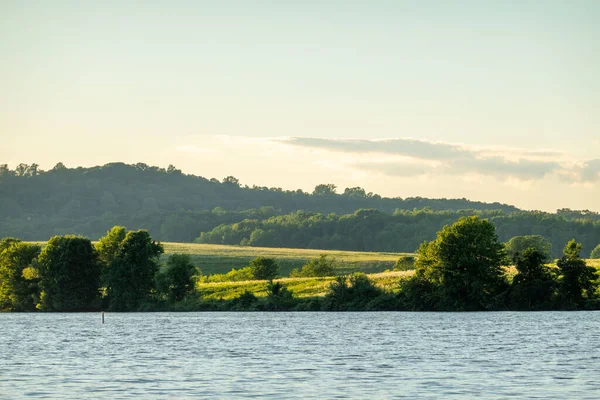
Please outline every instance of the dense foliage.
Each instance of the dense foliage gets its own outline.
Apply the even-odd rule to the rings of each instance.
[[[279,267],[275,260],[271,258],[257,257],[256,259],[251,261],[249,267],[252,274],[253,279],[260,280],[272,280],[276,278],[279,272]]]
[[[203,231],[209,231],[220,224],[239,222],[247,218],[262,219],[299,210],[324,213],[349,213],[361,208],[373,208],[390,213],[397,209],[420,209],[426,207],[437,210],[480,209],[500,209],[506,212],[517,211],[515,207],[497,203],[489,204],[461,199],[385,198],[358,188],[346,188],[342,194],[336,194],[334,185],[318,185],[312,194],[299,190],[287,190],[255,186],[242,186],[235,177],[227,177],[221,181],[185,174],[172,166],[166,169],[140,163],[133,165],[114,163],[91,168],[67,168],[60,162],[51,171],[42,172],[36,164],[21,164],[13,171],[6,165],[0,165],[0,232],[5,236],[9,235],[34,240],[46,240],[49,236],[72,233],[94,238],[100,237],[114,225],[125,225],[133,229],[147,229],[159,240],[190,242]]]
[[[41,171],[37,164],[20,164],[13,171],[6,165],[0,165],[0,234],[31,240],[44,240],[53,235],[76,234],[97,239],[113,226],[120,225],[151,231],[157,240],[189,243],[195,239],[205,243],[304,248],[412,252],[424,241],[434,239],[437,231],[464,216],[476,215],[491,220],[496,226],[500,239],[505,241],[515,236],[541,235],[552,244],[552,257],[560,257],[560,249],[571,237],[579,240],[586,255],[600,242],[600,214],[586,210],[582,211],[563,209],[553,213],[519,211],[516,207],[497,203],[489,204],[461,199],[383,198],[358,187],[344,189],[339,195],[334,184],[318,184],[312,193],[296,190],[241,185],[235,177],[226,177],[221,181],[185,174],[171,165],[166,169],[140,163],[133,165],[114,163],[91,168],[67,168],[61,162],[49,171]]]
[[[54,236],[48,242],[38,258],[38,267],[41,287],[40,300],[40,309],[47,311],[72,311],[90,309],[98,307],[101,268],[97,253],[89,239],[68,235],[66,236]]]
[[[529,247],[521,252],[516,253],[512,259],[518,272],[514,278],[509,293],[509,302],[515,310],[546,310],[552,308],[553,295],[556,291],[557,285],[557,271],[546,266],[547,258],[544,253],[533,247]]]
[[[425,243],[419,248],[415,276],[401,283],[400,300],[402,308],[416,310],[477,311],[491,310],[590,309],[598,309],[598,276],[595,268],[587,266],[585,260],[580,258],[581,245],[572,239],[564,248],[563,256],[557,263],[558,268],[550,269],[545,264],[547,260],[545,254],[534,247],[530,247],[516,254],[513,259],[517,272],[511,283],[502,265],[506,260],[503,246],[499,243],[493,223],[474,217],[461,219],[451,226],[445,226],[438,234],[436,240]]]
[[[524,251],[529,248],[533,248],[539,252],[544,258],[551,258],[552,244],[547,239],[539,235],[528,235],[526,236],[516,236],[510,239],[505,245],[505,249],[508,256],[511,260]]]
[[[0,241],[0,310],[17,311],[34,311],[39,301],[38,273],[34,266],[41,249],[39,246],[25,243],[13,238],[5,238]]]
[[[155,288],[155,276],[159,270],[159,256],[164,252],[161,244],[154,242],[146,230],[128,231],[116,250],[114,256],[106,266],[105,283],[110,310],[123,311],[133,311],[138,309],[143,302],[150,299],[152,292]]]
[[[507,241],[517,235],[537,235],[540,247],[548,251],[555,250],[550,254],[555,257],[560,257],[560,250],[567,241],[574,238],[581,242],[585,251],[590,251],[600,240],[600,223],[587,220],[568,220],[561,216],[540,212],[518,212],[507,214],[500,211],[479,211],[473,210],[451,211],[435,211],[429,210],[407,211],[398,210],[391,215],[374,209],[362,209],[346,215],[312,213],[302,211],[280,216],[275,216],[265,219],[247,219],[238,223],[220,225],[212,230],[201,234],[197,241],[201,243],[226,244],[236,244],[254,246],[352,250],[365,251],[413,252],[422,242],[434,239],[437,232],[444,226],[456,222],[459,218],[473,215],[488,219],[496,226],[498,235],[501,241]],[[509,247],[517,251],[522,248],[513,245],[523,240],[515,240]],[[529,246],[533,242],[526,240],[523,245]],[[546,241],[552,245],[547,247]]]
[[[498,295],[507,289],[507,285],[502,266],[505,256],[504,249],[496,234],[494,225],[488,221],[473,217],[463,217],[451,226],[446,226],[437,234],[437,238],[433,241],[422,244],[418,251],[418,257],[416,263],[416,279],[423,279],[433,284],[436,288],[436,309],[471,311],[483,310],[493,308]]]
[[[165,271],[161,273],[157,276],[157,286],[159,293],[166,295],[170,302],[178,302],[184,300],[186,296],[193,292],[195,288],[195,277],[201,273],[198,268],[192,264],[189,255],[185,254],[171,254],[168,259]]]
[[[574,240],[570,240],[564,248],[564,254],[562,258],[558,260],[557,265],[562,275],[559,284],[559,292],[563,306],[568,309],[579,309],[583,307],[586,301],[594,297],[598,285],[597,280],[598,276],[595,268],[588,267],[585,262],[580,256],[582,246]]]
[[[414,263],[417,272],[409,271],[367,276],[363,273],[355,273],[348,276],[335,276],[334,259],[323,254],[292,273],[298,277],[274,280],[280,269],[275,259],[258,256],[245,267],[226,274],[203,277],[188,255],[172,254],[164,265],[159,265],[163,247],[152,239],[146,230],[129,231],[119,226],[114,227],[93,246],[88,239],[72,236],[54,236],[41,251],[39,246],[8,238],[0,240],[0,311],[74,311],[107,309],[115,311],[255,310],[276,311],[424,310],[447,311],[503,310],[600,309],[597,271],[580,258],[582,245],[573,240],[569,241],[556,267],[546,265],[546,255],[532,246],[516,253],[512,260],[517,272],[514,276],[502,265],[508,261],[504,246],[499,240],[493,224],[487,220],[472,216],[462,218],[440,230],[434,240],[421,244],[416,259],[405,255],[397,261],[397,269],[405,269]],[[315,283],[317,291],[310,291],[310,297],[296,297],[295,292]],[[387,283],[383,286],[375,284],[371,277],[380,281],[383,275]],[[243,284],[230,281],[246,280]]]

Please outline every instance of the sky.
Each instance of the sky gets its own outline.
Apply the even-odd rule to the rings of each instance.
[[[559,208],[600,210],[600,23],[600,0],[460,1],[456,0],[330,1],[63,1],[0,0],[0,164],[36,163],[48,170],[60,161],[70,167],[101,165],[110,162],[144,163],[165,167],[172,163],[186,173],[217,178],[234,175],[244,184],[311,191],[319,183],[333,183],[340,189],[357,186],[388,197],[444,197],[513,204],[521,208],[554,211]]]

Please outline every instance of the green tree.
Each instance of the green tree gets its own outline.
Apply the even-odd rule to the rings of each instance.
[[[439,287],[439,308],[453,310],[478,310],[493,309],[495,305],[495,298],[506,289],[506,283],[502,266],[505,256],[503,245],[499,241],[495,231],[495,226],[487,220],[474,217],[461,217],[456,223],[446,226],[437,234],[437,238],[433,241],[422,245],[419,249],[416,264],[417,276],[428,280]]]
[[[326,254],[321,254],[319,258],[310,260],[308,263],[304,265],[300,271],[296,268],[293,269],[290,274],[291,277],[322,277],[331,276],[335,275],[335,266],[336,262],[335,258],[327,256]]]
[[[267,296],[265,307],[266,310],[275,311],[282,311],[290,309],[295,305],[295,300],[292,293],[280,282],[274,282],[270,279],[266,286]]]
[[[516,236],[510,239],[505,245],[505,249],[508,256],[511,260],[515,258],[517,254],[522,252],[529,248],[533,248],[545,258],[550,258],[552,249],[552,245],[547,239],[540,235],[529,235],[525,236]]]
[[[0,243],[0,310],[17,311],[34,311],[39,300],[38,276],[34,266],[37,258],[41,250],[39,246],[22,242],[12,238],[5,238]]]
[[[513,279],[510,290],[510,296],[511,306],[516,309],[527,310],[548,309],[552,307],[552,300],[555,290],[556,282],[551,271],[545,264],[548,260],[546,255],[539,251],[535,248],[531,247],[516,254],[513,260],[518,273]]]
[[[107,271],[106,278],[107,291],[111,310],[120,311],[133,311],[138,309],[142,302],[149,300],[155,287],[155,276],[159,268],[159,257],[164,252],[162,244],[153,241],[146,229],[136,231],[129,231],[120,243],[115,256]]]
[[[7,164],[0,164],[0,178],[14,175],[14,172],[10,170]]]
[[[24,163],[21,163],[15,168],[15,172],[16,176],[21,177],[27,176],[29,169],[29,165]]]
[[[166,270],[160,275],[159,281],[161,282],[161,291],[167,295],[169,301],[174,302],[180,301],[195,290],[195,285],[194,276],[198,275],[199,271],[191,262],[190,256],[186,254],[173,254],[169,256],[166,266]]]
[[[395,264],[393,269],[403,271],[410,270],[414,269],[415,265],[415,260],[416,260],[414,256],[403,256],[399,258]]]
[[[590,255],[590,258],[595,259],[600,259],[600,244],[598,244],[592,251]]]
[[[241,186],[240,185],[240,183],[239,179],[233,176],[228,176],[224,178],[223,177],[222,183],[226,185],[231,185],[237,187]]]
[[[594,298],[597,285],[596,279],[598,278],[595,268],[587,266],[585,261],[580,256],[582,245],[573,239],[568,242],[563,251],[564,255],[558,260],[557,265],[562,275],[559,284],[559,292],[563,307],[569,309],[578,309],[583,307],[586,301]]]
[[[251,271],[254,279],[259,280],[271,280],[276,278],[279,272],[279,266],[273,258],[258,257],[251,261],[249,265]]]
[[[67,168],[62,162],[58,162],[53,168],[52,171],[57,171],[66,170]]]
[[[352,188],[346,188],[344,191],[343,195],[346,196],[358,198],[364,198],[368,197],[364,189],[360,187],[354,187]]]
[[[126,228],[122,226],[114,226],[105,236],[99,239],[95,246],[99,256],[100,261],[106,266],[110,266],[116,257],[120,246],[123,240],[125,239],[127,232]]]
[[[89,239],[68,235],[66,236],[55,236],[50,239],[38,258],[38,266],[41,290],[40,301],[40,309],[47,311],[73,311],[91,309],[98,307],[100,276],[100,263],[98,259],[98,255]]]
[[[323,310],[338,311],[363,310],[369,310],[369,304],[379,298],[383,294],[382,290],[375,286],[364,273],[354,273],[348,276],[338,276],[330,285],[324,299]]]
[[[315,187],[315,188],[312,195],[317,196],[328,197],[332,196],[336,194],[336,185],[332,184],[320,184]]]

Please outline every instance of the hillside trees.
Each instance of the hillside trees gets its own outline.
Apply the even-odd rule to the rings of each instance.
[[[360,209],[350,214],[340,215],[299,211],[284,215],[272,216],[265,219],[249,218],[237,223],[222,224],[206,232],[202,232],[196,241],[201,243],[222,244],[237,244],[253,246],[351,250],[364,251],[413,252],[422,242],[432,240],[443,226],[455,223],[460,217],[475,216],[488,220],[497,226],[497,233],[501,241],[508,241],[507,248],[511,257],[518,252],[532,246],[550,257],[560,257],[560,250],[568,240],[574,237],[583,244],[583,249],[592,249],[600,240],[600,222],[568,221],[561,217],[546,213],[516,213],[508,215],[498,211],[479,211],[473,210],[451,211],[416,210],[410,211],[398,210],[391,215],[374,209]],[[524,234],[516,237],[515,234]]]
[[[191,241],[200,236],[205,242],[330,249],[413,252],[423,241],[433,239],[442,226],[455,222],[462,216],[475,215],[488,219],[496,225],[500,240],[506,241],[515,236],[540,235],[553,244],[552,257],[560,257],[563,244],[575,237],[583,246],[586,256],[600,241],[600,218],[597,213],[587,210],[560,210],[556,213],[526,212],[504,204],[475,202],[464,199],[383,198],[357,186],[338,190],[334,184],[317,185],[313,194],[298,190],[239,185],[233,176],[223,181],[185,174],[171,166],[167,169],[141,163],[133,164],[113,163],[90,168],[68,168],[60,163],[48,171],[43,171],[34,163],[27,163],[12,169],[7,165],[0,165],[0,231],[4,234],[32,240],[44,240],[53,235],[69,232],[92,238],[100,237],[114,225],[125,225],[135,229],[148,229],[156,239],[167,241]],[[374,209],[383,214],[381,225],[376,214],[363,218],[354,212],[361,209]],[[255,228],[241,231],[231,227],[247,219],[256,221]],[[293,215],[302,209],[305,215]],[[261,212],[266,208],[272,209],[267,213]]]

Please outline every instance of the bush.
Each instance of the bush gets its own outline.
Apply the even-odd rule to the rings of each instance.
[[[505,248],[507,255],[511,261],[519,254],[529,248],[533,248],[546,259],[549,259],[551,255],[552,245],[547,239],[539,235],[529,235],[525,236],[516,236],[512,238],[505,244]]]
[[[600,259],[600,244],[598,244],[592,251],[590,255],[590,258],[595,259]]]
[[[415,264],[416,258],[413,256],[403,256],[399,258],[395,264],[393,269],[396,271],[401,271],[412,270],[415,268]]]
[[[254,279],[257,280],[271,280],[276,278],[279,272],[279,267],[273,258],[258,257],[249,264],[250,270]]]
[[[251,292],[246,290],[233,300],[233,309],[241,311],[248,310],[252,310],[256,304],[259,299]]]
[[[366,310],[369,303],[383,294],[383,291],[375,286],[364,273],[354,273],[348,277],[344,276],[336,277],[335,281],[330,286],[327,294],[324,299],[323,309],[333,311]]]
[[[320,254],[319,258],[311,260],[306,264],[302,268],[300,272],[296,267],[290,272],[290,277],[322,277],[331,276],[335,275],[335,258],[331,258],[324,254]]]
[[[280,311],[289,310],[293,308],[296,304],[295,300],[292,293],[280,282],[269,281],[266,288],[267,293],[267,297],[265,305],[265,310],[272,311]]]

